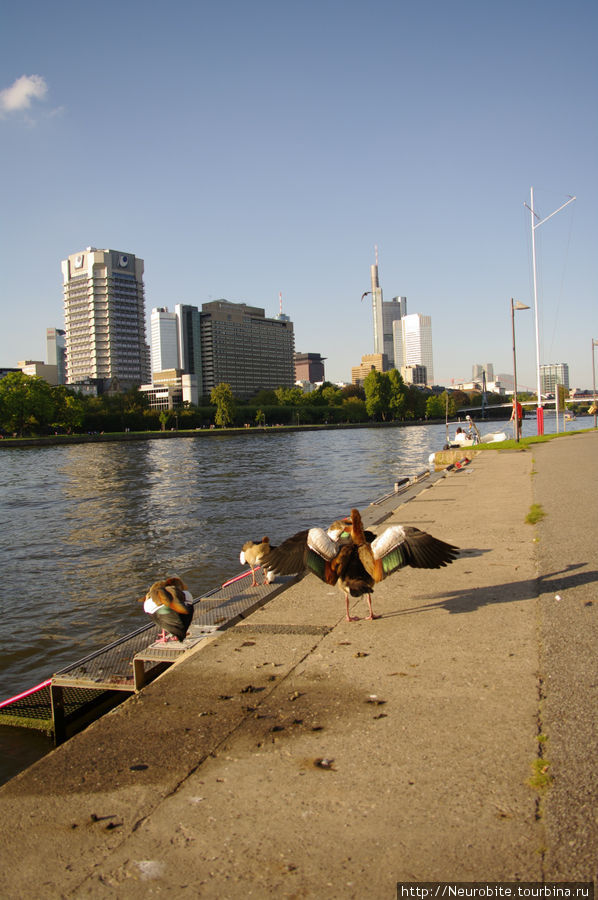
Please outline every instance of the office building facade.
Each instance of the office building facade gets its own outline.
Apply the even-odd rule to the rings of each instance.
[[[557,385],[562,385],[569,390],[569,369],[568,364],[560,363],[562,364],[552,364],[540,365],[540,388],[542,393],[555,393]]]
[[[218,300],[203,304],[201,312],[201,345],[202,393],[207,396],[216,385],[223,383],[229,384],[234,395],[242,399],[249,398],[262,389],[273,390],[279,387],[293,387],[295,380],[295,356],[293,324],[285,314],[272,319],[265,317],[264,309],[224,300]]]
[[[494,368],[492,363],[487,363],[485,364],[474,364],[472,367],[472,381],[481,383],[485,374],[486,382],[494,382]]]
[[[176,312],[170,312],[164,307],[157,307],[152,310],[150,319],[151,347],[151,365],[152,375],[162,371],[180,368],[179,357],[178,322]]]
[[[383,353],[387,356],[390,369],[396,367],[396,362],[394,358],[394,342],[393,333],[394,323],[400,321],[407,313],[407,297],[394,297],[391,302],[383,301],[382,306],[383,334]]]
[[[385,354],[374,353],[362,356],[361,362],[359,366],[352,367],[352,385],[362,385],[368,374],[373,370],[384,372],[389,370],[388,360]]]
[[[127,390],[148,381],[150,377],[150,353],[146,338],[143,277],[144,265],[142,260],[130,254],[108,249],[104,250],[89,247],[84,251],[70,255],[62,264],[65,319],[66,367],[66,383],[71,385],[91,380],[95,382],[100,390]]]
[[[57,366],[52,364],[47,364],[41,361],[29,360],[18,361],[19,369],[26,375],[34,377],[38,377],[45,381],[52,386],[58,386],[58,373]]]
[[[325,380],[324,358],[318,353],[303,353],[297,352],[295,355],[295,380],[314,384]]]
[[[374,353],[386,355],[389,367],[393,368],[397,364],[394,357],[393,323],[399,320],[407,314],[407,297],[396,296],[389,302],[383,301],[383,293],[379,283],[378,256],[376,247],[376,262],[370,269],[374,340]]]
[[[160,410],[172,410],[188,405],[198,405],[199,399],[198,391],[197,376],[183,373],[180,369],[170,369],[154,374],[151,384],[141,385],[140,390],[146,397],[150,408]]]
[[[371,291],[373,320],[374,344],[374,354],[384,354],[384,330],[383,307],[383,293],[379,282],[378,259],[377,247],[376,249],[376,262],[370,268]]]
[[[175,309],[178,326],[179,355],[180,365],[183,372],[197,376],[201,381],[201,336],[200,313],[197,307],[185,304],[176,304]]]
[[[410,314],[393,323],[394,347],[394,353],[395,367],[401,370],[405,367],[412,366],[425,366],[428,385],[433,384],[433,357],[431,317],[419,314]]]
[[[57,366],[57,384],[64,384],[66,380],[66,334],[64,330],[53,328],[46,328],[46,353],[48,365]]]
[[[405,384],[408,384],[418,386],[426,386],[428,382],[426,366],[422,365],[408,365],[401,367],[400,372]]]

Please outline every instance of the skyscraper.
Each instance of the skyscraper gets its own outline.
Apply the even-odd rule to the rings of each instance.
[[[485,364],[474,364],[472,367],[472,381],[477,382],[481,382],[485,373],[487,383],[494,381],[494,372],[492,363],[487,363]]]
[[[563,363],[559,364],[550,364],[540,365],[541,393],[554,393],[558,384],[562,385],[569,390],[569,368],[568,364]]]
[[[384,352],[387,357],[390,370],[397,365],[394,358],[393,323],[402,320],[400,319],[406,315],[407,297],[394,297],[391,302],[383,301],[382,306],[383,330],[383,340]]]
[[[385,352],[384,347],[384,340],[383,303],[383,294],[379,283],[378,262],[378,251],[376,246],[375,251],[375,264],[371,266],[371,288],[373,317],[374,339],[374,354],[382,354]]]
[[[143,276],[144,262],[133,255],[109,249],[103,250],[89,247],[62,260],[66,341],[66,383],[73,384],[90,379],[97,381],[100,390],[125,390],[148,381],[150,377],[150,352],[146,341]]]
[[[170,312],[163,306],[152,309],[150,321],[151,335],[151,369],[153,374],[167,370],[180,368],[179,355],[178,322],[176,313]]]
[[[201,348],[200,313],[197,307],[178,303],[175,308],[178,324],[179,358],[180,367],[184,373],[197,375],[199,383],[201,380]]]
[[[383,301],[383,293],[379,283],[378,262],[378,252],[376,247],[376,262],[371,267],[371,288],[374,334],[374,354],[385,354],[389,368],[393,368],[397,364],[394,358],[393,329],[393,323],[407,314],[407,297],[395,297],[389,302]]]
[[[324,358],[318,353],[306,353],[296,352],[294,357],[295,361],[295,377],[297,381],[304,381],[312,383],[323,382],[325,378]]]
[[[403,367],[422,365],[426,367],[427,385],[434,384],[431,317],[419,314],[410,314],[393,323],[395,365],[399,370]]]
[[[66,350],[65,331],[60,329],[52,328],[46,328],[46,352],[48,365],[53,365],[57,366],[57,384],[64,384],[66,379]]]
[[[293,324],[286,315],[280,315],[275,318],[266,318],[264,309],[249,306],[244,303],[233,303],[222,299],[202,304],[201,319],[202,393],[207,396],[213,387],[221,383],[229,383],[234,395],[240,398],[250,397],[260,389],[275,389],[279,387],[293,387],[295,380],[294,349],[294,335]]]

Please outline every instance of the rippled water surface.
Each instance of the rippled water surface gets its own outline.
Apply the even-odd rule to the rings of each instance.
[[[310,525],[328,523],[354,506],[362,507],[391,490],[397,477],[425,469],[429,453],[441,448],[446,437],[444,424],[399,428],[312,432],[271,432],[233,436],[221,436],[4,450],[0,454],[0,552],[2,628],[0,635],[0,701],[40,682],[54,672],[144,624],[145,618],[138,600],[154,580],[177,572],[197,597],[240,571],[239,552],[244,541],[268,535],[275,543]],[[0,754],[10,757],[14,753],[15,729],[0,725]],[[506,423],[491,423],[482,432],[506,428]],[[572,424],[581,427],[592,426],[589,418]],[[533,433],[533,422],[524,422],[525,433]],[[34,745],[39,736],[19,738]]]

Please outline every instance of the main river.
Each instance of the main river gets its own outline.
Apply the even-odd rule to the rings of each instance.
[[[197,597],[241,571],[238,554],[244,541],[267,535],[276,543],[307,526],[326,523],[391,491],[398,476],[426,469],[430,453],[441,448],[445,440],[444,424],[407,427],[285,432],[274,429],[238,435],[0,450],[0,552],[2,628],[0,635],[0,701],[44,680],[57,670],[144,624],[145,614],[137,601],[155,579],[178,573]],[[49,748],[45,737],[0,725],[0,782]],[[506,423],[492,422],[481,428],[482,434],[492,430],[512,430]],[[573,421],[567,428],[593,426],[591,417]],[[535,424],[531,419],[524,422],[524,434],[534,434]],[[554,416],[546,422],[547,434],[554,425]]]

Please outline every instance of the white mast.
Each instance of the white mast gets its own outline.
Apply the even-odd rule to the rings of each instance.
[[[531,206],[528,207],[531,213],[532,253],[533,277],[534,301],[535,323],[536,356],[537,370],[537,431],[538,435],[543,435],[544,431],[543,413],[541,393],[540,356],[539,324],[538,305],[536,255],[535,230],[577,198],[569,195],[569,199],[556,210],[544,218],[540,220],[534,210],[534,198],[533,187],[531,187]],[[536,217],[538,222],[533,222]]]

